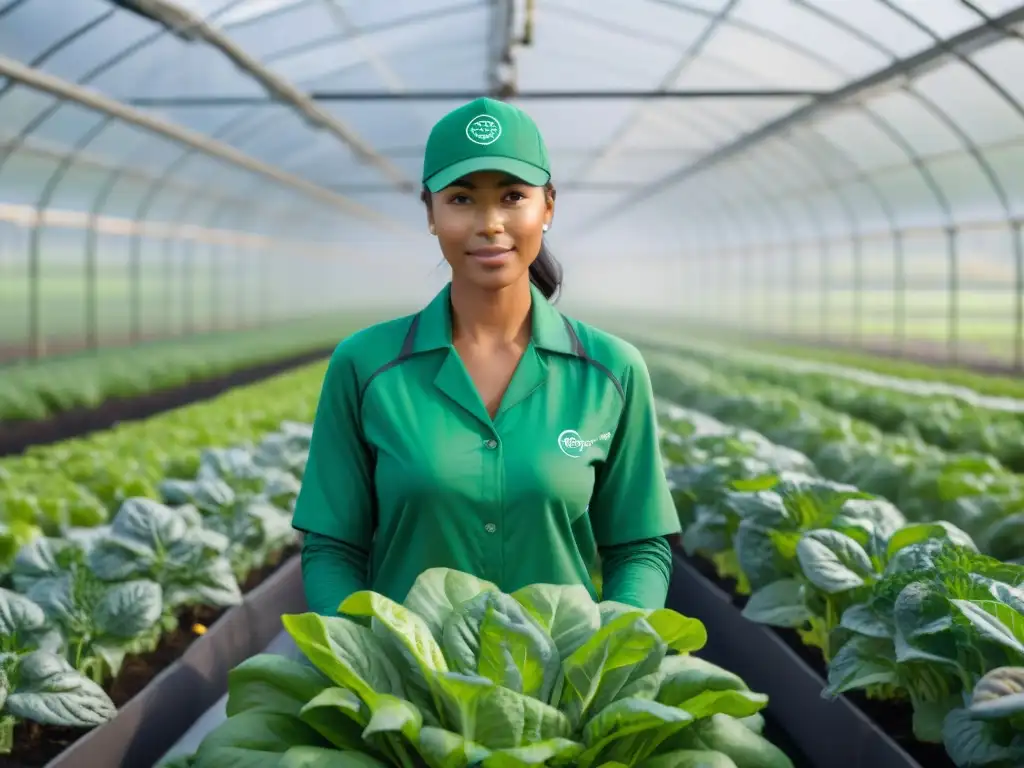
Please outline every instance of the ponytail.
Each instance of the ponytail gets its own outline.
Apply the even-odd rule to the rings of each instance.
[[[563,270],[543,241],[538,255],[529,268],[529,276],[531,281],[548,300],[552,300],[560,290],[563,277]]]

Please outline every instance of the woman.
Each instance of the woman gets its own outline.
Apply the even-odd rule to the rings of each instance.
[[[401,603],[419,574],[430,567],[449,567],[474,574],[509,592],[530,583],[583,584],[597,597],[591,574],[598,549],[604,598],[646,608],[663,607],[672,564],[667,537],[680,529],[661,463],[651,385],[645,363],[636,349],[619,339],[561,315],[549,301],[560,288],[560,269],[542,244],[553,216],[555,199],[544,142],[534,122],[521,110],[499,101],[480,98],[449,113],[432,129],[424,154],[423,193],[429,227],[452,271],[451,282],[419,313],[369,327],[341,342],[330,360],[317,412],[308,464],[292,524],[305,534],[301,564],[309,609],[332,616],[349,593],[370,588]]]

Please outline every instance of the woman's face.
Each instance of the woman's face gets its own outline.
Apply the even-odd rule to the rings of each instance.
[[[463,281],[486,290],[499,290],[525,278],[530,266],[540,251],[544,226],[551,222],[555,202],[543,187],[530,186],[504,173],[487,171],[470,174],[431,196],[431,204],[428,208],[428,219],[436,234],[444,257],[452,268],[453,280]]]

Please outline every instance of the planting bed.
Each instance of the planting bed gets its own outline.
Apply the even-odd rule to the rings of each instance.
[[[982,555],[969,535],[947,521],[910,521],[894,504],[851,485],[828,480],[807,454],[775,444],[753,430],[728,426],[703,412],[660,404],[666,467],[684,531],[681,576],[690,575],[686,587],[674,591],[682,611],[707,622],[709,650],[771,696],[781,723],[816,762],[825,765],[904,765],[1008,768],[1024,764],[1024,741],[1012,699],[1000,699],[1024,673],[1024,641],[1019,635],[1024,622],[1024,567]],[[677,394],[693,393],[694,403],[722,402],[721,411],[735,418],[747,406],[742,398],[710,399],[691,381],[673,389],[669,366],[656,374],[656,387]],[[843,747],[859,727],[839,724],[835,698],[857,707],[865,732]],[[797,679],[812,680],[805,689],[826,696],[813,701],[790,690]],[[823,762],[832,743],[847,762]],[[714,578],[721,600],[699,598],[713,586],[707,577]],[[788,651],[773,660],[772,644]],[[994,696],[999,704],[981,705],[982,698]]]
[[[27,768],[151,764],[190,723],[193,711],[210,705],[224,690],[228,670],[262,647],[281,630],[280,614],[304,608],[291,510],[301,482],[324,365],[319,364],[143,421],[49,446],[34,446],[25,454],[0,460],[0,646],[6,697],[0,715],[0,764]]]
[[[154,650],[127,657],[118,675],[103,686],[116,707],[120,710],[166,669],[170,667],[231,608],[198,605],[186,607],[178,614],[179,626],[163,636]],[[17,755],[16,759],[0,759],[0,764],[7,768],[40,768],[69,749],[90,732],[84,729],[40,724],[26,720],[15,727],[12,755]],[[296,544],[274,555],[274,561],[251,572],[240,586],[244,596],[248,594],[284,566],[300,550]],[[155,745],[151,745],[154,754],[159,753]],[[165,730],[161,737],[167,738]]]
[[[829,673],[820,653],[804,644],[794,630],[753,624],[741,616],[749,598],[736,592],[736,579],[720,577],[711,562],[677,552],[673,586],[669,600],[677,609],[703,621],[709,630],[709,644],[706,656],[709,660],[736,670],[771,697],[773,710],[797,747],[812,755],[813,765],[852,768],[954,768],[943,746],[918,742],[912,731],[912,711],[906,703],[869,699],[857,690],[831,701],[821,697]],[[781,652],[779,645],[785,646],[791,653]]]
[[[80,406],[61,411],[39,420],[0,421],[0,457],[17,454],[32,446],[49,444],[109,428],[117,424],[146,418],[216,396],[237,387],[260,381],[291,369],[329,357],[333,347],[322,347],[278,360],[259,364],[230,372],[132,396],[112,397],[93,407]]]

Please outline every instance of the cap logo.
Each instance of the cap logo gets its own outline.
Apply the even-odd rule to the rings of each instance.
[[[494,117],[484,114],[473,118],[468,124],[466,128],[466,134],[470,141],[480,145],[488,145],[494,143],[502,135],[502,128],[500,124]]]

